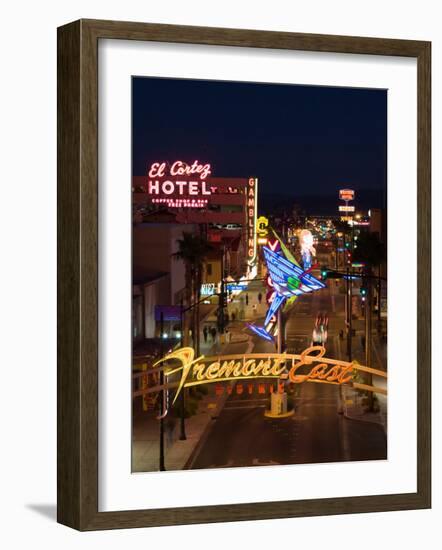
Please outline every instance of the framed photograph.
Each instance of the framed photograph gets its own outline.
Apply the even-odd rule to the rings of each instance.
[[[430,236],[430,88],[431,46],[429,42],[91,20],[80,20],[58,28],[58,522],[80,530],[92,530],[428,508],[431,504]]]

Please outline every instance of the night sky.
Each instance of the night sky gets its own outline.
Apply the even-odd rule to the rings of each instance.
[[[264,202],[275,197],[286,197],[312,210],[316,204],[329,203],[335,214],[338,188],[349,187],[356,190],[356,206],[360,208],[384,207],[386,198],[387,91],[381,90],[209,81],[135,77],[133,81],[133,175],[144,175],[151,162],[182,160],[188,162],[198,161],[211,164],[213,177],[258,177],[260,196]]]

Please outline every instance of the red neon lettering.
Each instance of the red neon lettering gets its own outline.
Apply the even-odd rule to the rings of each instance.
[[[211,164],[204,164],[206,165],[199,164],[196,159],[191,166],[183,162],[178,160],[173,163],[170,169],[170,175],[186,175],[199,174],[202,180],[206,178],[211,172]]]
[[[170,174],[173,175],[182,175],[186,173],[186,171],[187,165],[184,163],[180,161],[175,161],[172,165],[170,169]]]
[[[164,175],[166,165],[163,161],[163,163],[153,163],[148,173],[150,178],[151,177],[163,177]]]
[[[268,241],[268,244],[269,246],[272,251],[276,251],[277,248],[279,244],[279,241],[277,240],[273,240],[275,241]]]
[[[188,183],[185,181],[176,181],[175,183],[176,185],[179,189],[179,194],[182,195],[183,195],[183,187]]]
[[[168,195],[173,193],[174,191],[174,186],[173,182],[167,180],[162,183],[162,191],[163,193]]]
[[[198,182],[192,181],[190,181],[189,184],[189,194],[192,195],[198,195]]]
[[[148,193],[151,194],[159,194],[159,182],[157,181],[153,182],[150,180],[149,179],[148,186]]]

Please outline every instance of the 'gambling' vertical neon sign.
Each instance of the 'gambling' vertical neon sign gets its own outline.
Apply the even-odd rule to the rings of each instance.
[[[247,261],[249,266],[253,266],[256,261],[257,250],[256,241],[257,237],[256,233],[257,211],[257,188],[258,182],[257,178],[249,178],[247,187],[246,210],[247,243]]]

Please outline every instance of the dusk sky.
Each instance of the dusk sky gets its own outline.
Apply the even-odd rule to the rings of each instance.
[[[384,206],[386,186],[387,108],[387,90],[381,90],[209,81],[135,77],[133,81],[133,175],[144,175],[151,162],[182,160],[188,162],[198,161],[211,164],[213,177],[258,177],[260,193],[291,196],[294,202],[299,198],[310,196],[337,196],[338,188],[351,187],[361,196],[376,197],[377,206]]]

